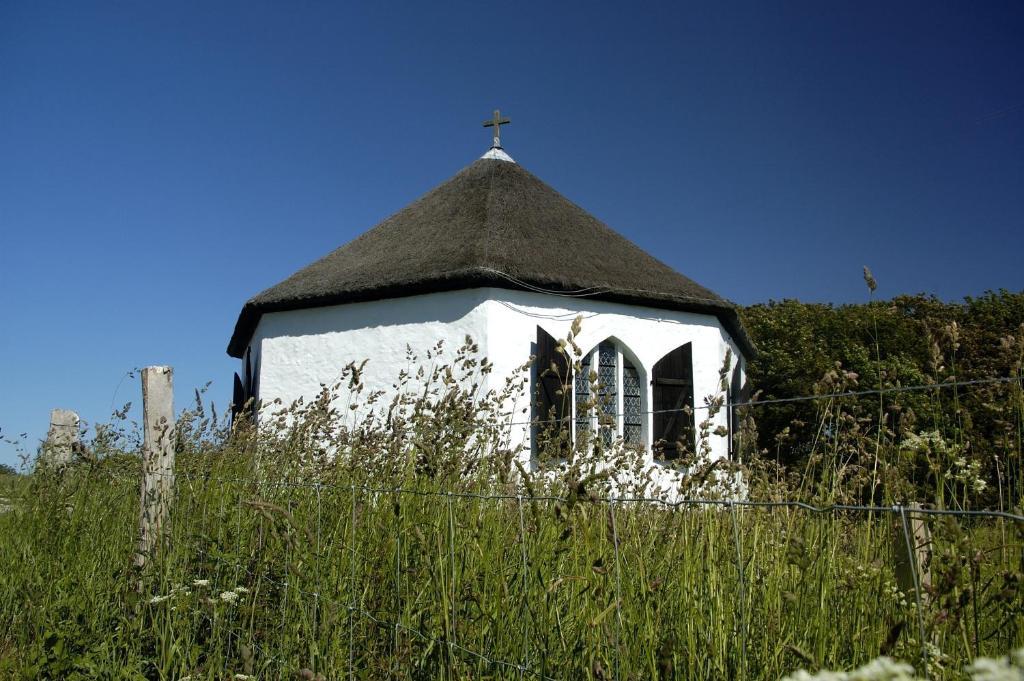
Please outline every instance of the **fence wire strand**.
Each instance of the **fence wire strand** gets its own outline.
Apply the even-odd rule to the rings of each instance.
[[[902,506],[898,504],[890,506],[843,504],[816,506],[807,502],[792,500],[767,501],[723,498],[686,498],[673,500],[660,497],[627,496],[623,497],[588,497],[587,502],[599,504],[654,504],[669,508],[681,508],[689,506],[735,506],[753,508],[798,508],[812,513],[823,514],[849,512],[867,512],[900,515]],[[512,501],[519,499],[530,502],[570,502],[570,497],[555,495],[523,495],[510,493],[492,494],[468,491],[432,490],[354,484],[355,488],[363,492],[378,495],[402,494],[491,501],[501,500]],[[209,476],[177,473],[176,475],[184,479],[209,483],[255,484],[295,488],[314,489],[319,485],[326,488],[345,489],[354,483],[329,483],[289,480],[265,480],[213,477]],[[939,516],[988,518],[1000,518],[1024,523],[1024,514],[987,509],[972,510],[931,508],[922,506],[912,509],[915,514]]]
[[[529,627],[524,627],[518,661],[513,661],[474,647],[458,637],[459,597],[454,503],[459,500],[510,503],[517,524],[520,573],[519,617],[525,621],[531,619],[527,593],[530,570],[524,503],[546,502],[567,503],[570,498],[558,495],[533,495],[378,486],[317,480],[269,480],[219,477],[179,471],[177,481],[195,491],[212,484],[240,485],[235,517],[235,563],[233,570],[237,584],[241,574],[276,587],[281,593],[281,631],[285,626],[290,608],[312,607],[310,625],[314,640],[309,645],[315,663],[322,663],[321,620],[323,608],[333,606],[348,612],[347,676],[357,678],[355,620],[366,621],[390,635],[396,660],[400,657],[403,636],[446,649],[451,657],[464,659],[507,671],[521,680],[526,677],[557,681],[536,667],[530,648]],[[646,504],[667,509],[719,508],[729,513],[737,573],[738,674],[741,679],[747,674],[748,632],[748,580],[745,569],[739,513],[741,509],[791,509],[818,515],[889,514],[898,520],[912,576],[922,664],[927,679],[930,664],[917,542],[911,538],[910,516],[1003,519],[1024,524],[1024,515],[1001,511],[915,508],[900,504],[892,506],[837,504],[818,506],[795,500],[763,501],[739,499],[688,499],[670,500],[654,497],[614,496],[572,500],[605,507],[614,558],[614,605],[616,621],[614,658],[615,678],[622,678],[625,628],[623,617],[621,510]],[[314,591],[302,587],[302,574],[292,575],[289,566],[293,558],[290,548],[286,548],[283,579],[275,579],[262,562],[255,572],[241,563],[242,525],[243,490],[250,488],[263,499],[269,490],[312,492],[306,497],[316,515]],[[443,587],[450,604],[442,637],[405,622],[402,580],[404,551],[412,550],[403,543],[405,496],[436,500],[444,505],[437,529],[448,536],[440,555],[448,577]],[[395,525],[393,613],[375,612],[363,606],[357,573],[360,563],[365,571],[367,559],[359,549],[360,496],[367,502],[394,500]],[[345,533],[349,539],[336,547],[348,555],[348,597],[344,603],[325,593],[319,566]],[[323,493],[335,490],[349,493],[349,527],[341,530],[340,520],[332,539],[324,542]],[[284,668],[285,660],[268,652],[265,644],[251,634],[237,638],[261,652],[261,664]],[[201,503],[203,526],[210,524],[208,496]],[[228,518],[223,494],[218,519]],[[287,492],[285,504],[291,515],[294,498]]]
[[[975,386],[1017,384],[1024,383],[1024,376],[1012,376],[982,379],[962,380],[953,380],[936,383],[869,389],[765,399],[738,401],[723,401],[712,404],[696,404],[682,408],[643,410],[630,413],[634,415],[648,415],[682,413],[688,410],[695,412],[704,410],[734,408],[747,408],[845,398],[876,396]],[[522,421],[515,420],[503,422],[505,426],[536,426],[571,422],[577,420],[573,417],[565,416],[560,418],[540,419],[533,419]],[[603,417],[619,419],[629,415],[623,412],[601,414]]]

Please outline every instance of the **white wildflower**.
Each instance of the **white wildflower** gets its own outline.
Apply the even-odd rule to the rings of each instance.
[[[238,598],[238,594],[234,591],[225,591],[220,593],[220,599],[225,602],[230,603],[235,602]]]
[[[239,594],[245,594],[250,592],[250,591],[247,587],[243,586],[238,586],[234,588],[234,592],[238,593]]]
[[[913,667],[906,663],[895,661],[887,657],[880,657],[851,672],[839,672],[824,670],[819,671],[813,675],[804,670],[797,671],[780,681],[913,681],[917,679]],[[1024,681],[1024,648],[1013,652],[1007,657],[995,659],[980,657],[964,669],[970,676],[971,681]],[[940,659],[945,657],[933,646],[929,644],[929,657]]]
[[[257,678],[254,676],[239,673],[235,673],[233,677],[236,681],[246,681],[251,680]]]
[[[187,596],[191,593],[188,587],[179,585],[174,587],[165,595],[160,595],[152,597],[149,601],[150,604],[157,604],[170,599],[178,595],[183,595]]]
[[[787,677],[781,681],[915,681],[916,677],[913,667],[905,663],[899,662],[887,657],[879,657],[859,668],[850,672],[821,670],[813,675],[803,670],[798,671]]]
[[[206,579],[194,579],[193,582],[193,586],[198,587],[206,587],[210,585],[210,580]]]
[[[882,656],[851,672],[848,677],[849,681],[910,681],[916,678],[914,668],[908,664],[896,661],[888,657]]]
[[[825,670],[821,670],[813,675],[804,670],[799,670],[781,680],[782,681],[847,681],[848,677],[846,672],[837,672]]]
[[[1024,648],[1013,653],[1007,658],[994,659],[981,657],[975,659],[966,669],[973,681],[1024,681],[1024,669],[1017,665],[1017,661],[1024,661]]]

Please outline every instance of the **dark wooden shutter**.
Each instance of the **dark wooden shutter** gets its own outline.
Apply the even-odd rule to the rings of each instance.
[[[692,346],[688,343],[673,350],[655,364],[652,373],[654,448],[656,458],[673,459],[680,457],[680,441],[688,450],[693,448],[694,418],[692,410],[694,406],[693,371],[692,366]],[[691,411],[689,415],[683,411],[684,407],[689,407]]]
[[[729,454],[731,459],[736,459],[738,456],[738,440],[739,420],[738,407],[733,406],[735,403],[743,401],[740,396],[742,388],[740,367],[738,362],[732,373],[728,398],[728,414],[730,439],[729,444]]]
[[[254,404],[254,416],[256,413],[256,404],[259,400],[260,375],[261,367],[261,358],[258,354],[253,364],[251,383],[249,390],[249,395],[253,398]]]
[[[745,406],[732,406],[736,404],[746,405],[751,400],[751,390],[749,380],[742,380],[738,363],[732,375],[730,390],[730,431],[731,435],[730,448],[730,457],[735,460],[739,459],[742,441],[740,435],[742,417],[749,409]]]
[[[253,377],[251,357],[251,351],[247,349],[245,356],[245,370],[244,387],[246,399],[247,400],[253,396]]]
[[[534,417],[537,424],[535,430],[535,442],[542,446],[549,441],[560,437],[562,448],[568,448],[572,400],[572,368],[565,353],[559,351],[557,341],[538,325],[537,331],[535,370],[535,408]]]
[[[242,410],[245,400],[245,391],[241,379],[237,373],[234,373],[233,393],[231,409],[232,421],[237,419]]]
[[[245,354],[244,367],[244,378],[235,373],[234,377],[232,407],[232,421],[236,419],[243,413],[255,420],[257,412],[256,405],[256,383],[259,377],[254,374],[251,357],[251,351],[247,350]]]

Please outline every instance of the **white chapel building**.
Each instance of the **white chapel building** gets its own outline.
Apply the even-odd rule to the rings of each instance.
[[[240,312],[227,352],[243,364],[236,381],[236,405],[253,396],[265,404],[279,398],[285,405],[302,396],[307,401],[338,379],[344,366],[368,360],[361,376],[368,389],[390,390],[407,364],[407,346],[422,356],[441,339],[452,350],[471,337],[494,367],[482,389],[500,390],[508,378],[536,355],[529,385],[517,401],[536,420],[573,418],[573,436],[593,428],[643,450],[652,468],[679,455],[676,442],[689,443],[692,450],[705,396],[722,396],[720,369],[730,354],[727,400],[736,400],[745,387],[746,361],[754,350],[731,303],[656,259],[544,183],[508,156],[495,136],[495,145],[481,158],[372,229],[247,301]],[[576,342],[584,352],[576,377],[555,349],[578,315],[583,321]],[[590,371],[600,376],[603,420],[579,408],[591,400]],[[524,421],[514,426],[513,440],[533,452],[539,431]],[[733,437],[711,436],[711,458],[731,456]],[[717,413],[713,429],[733,429],[729,408]],[[552,379],[552,362],[565,378]]]

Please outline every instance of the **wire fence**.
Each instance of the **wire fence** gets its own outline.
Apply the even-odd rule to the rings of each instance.
[[[889,618],[903,617],[916,634],[903,637],[927,677],[935,667],[938,648],[950,635],[936,618],[952,602],[942,583],[946,548],[967,549],[929,526],[953,519],[986,557],[974,568],[974,619],[965,641],[971,652],[1022,643],[1020,622],[1006,619],[1023,613],[1019,591],[1001,606],[987,597],[1005,586],[1000,570],[1020,569],[1024,515],[1000,511],[836,504],[817,506],[803,501],[728,499],[668,499],[642,496],[584,497],[372,485],[349,482],[222,476],[197,472],[178,472],[173,540],[181,569],[248,586],[246,594],[281,611],[276,629],[239,635],[258,651],[267,679],[294,673],[303,660],[351,679],[377,675],[416,676],[394,665],[444,670],[452,678],[613,678],[642,678],[658,669],[650,658],[660,636],[651,626],[677,626],[686,617],[715,618],[727,641],[714,643],[720,674],[754,679],[774,635],[764,628],[779,606],[764,599],[787,597],[782,583],[800,593],[798,572],[843,580],[842,570],[859,570],[858,559],[870,565],[877,583],[903,584],[884,601],[859,599],[857,616],[881,632]],[[298,618],[303,645],[282,645],[279,640]],[[572,656],[552,640],[552,630],[578,641]],[[659,593],[680,602],[652,606],[651,586],[660,580]],[[788,560],[809,561],[793,574],[772,566]],[[843,608],[841,588],[816,597]],[[566,582],[588,585],[581,592],[566,596]],[[715,607],[685,601],[710,597],[717,589]],[[828,553],[844,552],[847,562],[829,564]],[[715,554],[713,566],[694,556]],[[793,550],[821,554],[793,558]],[[571,528],[574,536],[568,545],[563,535]],[[902,611],[897,602],[911,599]]]
[[[430,480],[412,479],[397,485],[363,483],[364,478],[288,478],[285,467],[246,465],[235,469],[192,458],[172,474],[175,498],[167,531],[170,550],[158,555],[146,587],[154,623],[178,617],[160,608],[189,581],[212,581],[210,601],[247,602],[229,615],[203,616],[205,629],[227,626],[226,649],[248,646],[257,658],[243,673],[283,679],[304,666],[348,678],[674,678],[669,668],[688,668],[674,677],[764,678],[793,664],[846,666],[873,651],[914,656],[927,679],[937,674],[952,646],[963,660],[1024,645],[1024,515],[1015,511],[844,504],[817,505],[803,500],[730,498],[673,498],[645,495],[537,494],[511,483],[479,489],[435,488]],[[734,402],[718,405],[725,409],[969,387],[1020,384],[1021,376]],[[118,479],[92,523],[107,523],[123,504],[140,504],[137,478]],[[538,425],[560,421],[533,420],[502,425]],[[822,608],[837,612],[837,622],[821,615]]]
[[[633,413],[634,415],[677,414],[688,411],[728,410],[739,408],[750,408],[848,398],[880,396],[939,390],[956,389],[966,387],[996,386],[1012,384],[1024,384],[1024,376],[1010,376],[980,379],[962,380],[950,380],[937,383],[906,385],[872,389],[854,390],[779,398],[740,400],[724,399],[721,403],[711,404],[697,404],[683,408],[641,410]],[[521,421],[510,420],[504,424],[509,426],[524,425],[535,426],[562,423],[571,420],[571,416],[551,419],[533,419]],[[628,415],[623,412],[609,412],[602,415],[606,417],[619,418]]]

